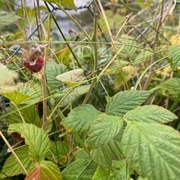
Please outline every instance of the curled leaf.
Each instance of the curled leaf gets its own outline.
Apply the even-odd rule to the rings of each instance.
[[[71,86],[78,84],[78,83],[83,81],[84,78],[83,75],[84,72],[83,69],[74,69],[76,70],[72,70],[68,72],[66,72],[62,74],[57,76],[56,79],[67,84]]]

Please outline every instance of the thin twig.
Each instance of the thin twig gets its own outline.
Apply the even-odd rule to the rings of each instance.
[[[135,86],[134,87],[135,91],[138,87],[139,85],[140,87],[140,82],[145,74],[147,73],[145,72],[149,72],[147,71],[151,68],[157,63],[167,58],[169,56],[165,56],[167,57],[164,57],[156,61],[151,64],[149,64],[151,65],[147,67],[143,72],[142,74],[141,72],[141,74],[137,81],[136,82]],[[152,88],[152,90],[153,90],[153,89]]]
[[[93,69],[94,72],[97,72],[98,58],[98,53],[97,40],[98,42],[97,33],[97,26],[98,28],[97,21],[97,16],[98,18],[97,14],[95,14],[94,23],[94,31],[93,38],[93,42],[95,42],[93,45],[94,52],[94,56]],[[94,73],[93,76],[94,77],[91,84],[90,88],[87,94],[86,95],[85,99],[84,99],[83,103],[86,103],[89,98],[92,91],[96,83],[96,77],[95,79],[96,73]]]
[[[16,154],[14,150],[12,148],[8,141],[6,139],[2,132],[0,130],[0,135],[8,147],[10,151],[11,151],[15,158],[18,162],[22,168],[25,173],[26,174],[27,174],[27,170],[26,169],[19,158]]]
[[[47,121],[51,121],[50,120],[53,116],[54,114],[57,110],[64,100],[75,88],[74,86],[66,95],[62,98],[52,111],[48,118],[47,117]],[[61,117],[63,120],[64,118],[63,113]]]

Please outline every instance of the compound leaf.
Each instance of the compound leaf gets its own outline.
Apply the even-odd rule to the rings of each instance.
[[[121,129],[123,125],[123,121],[121,117],[114,116],[108,115],[104,113],[100,115],[99,115],[92,124],[89,131],[89,136],[86,142],[90,146],[98,147],[108,143],[109,142],[118,134]]]
[[[133,166],[139,175],[146,177],[150,180],[160,180],[158,179],[168,180],[175,179],[180,176],[180,171],[179,167],[180,161],[180,137],[179,133],[172,128],[167,126],[156,123],[150,123],[152,124],[141,122],[135,122],[127,121],[127,126],[124,132],[121,144],[122,146],[122,151],[130,165]]]
[[[35,161],[40,161],[44,159],[46,154],[49,152],[50,148],[50,141],[46,133],[41,129],[32,124],[21,123],[17,123],[15,124],[11,124],[9,127],[8,131],[11,132],[16,132],[20,134],[25,140],[26,143],[29,147],[29,156]]]
[[[160,87],[163,89],[168,91],[168,92],[176,97],[179,97],[180,95],[180,90],[179,92],[180,86],[180,78],[173,78],[169,79],[161,84]]]
[[[112,115],[121,116],[127,113],[128,111],[133,109],[140,105],[147,99],[150,94],[151,93],[147,91],[129,90],[128,91],[120,92],[115,95],[114,96],[110,98],[110,100],[107,104],[106,109],[106,113]]]
[[[101,112],[100,112],[93,107],[92,105],[82,105],[74,109],[69,113],[68,117],[63,120],[62,123],[66,128],[72,130],[72,131],[80,133],[80,134],[87,131],[89,128],[91,124],[94,120]]]
[[[153,123],[157,122],[158,123],[167,123],[174,120],[175,119],[179,118],[174,114],[162,107],[154,105],[146,105],[144,106],[140,106],[132,110],[127,112],[124,116],[124,118],[127,118],[129,120],[141,122]]]

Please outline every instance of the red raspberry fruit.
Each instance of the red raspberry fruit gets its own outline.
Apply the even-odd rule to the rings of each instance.
[[[44,65],[44,59],[42,57],[38,57],[35,64],[34,65],[30,65],[30,62],[28,61],[24,61],[23,64],[25,68],[26,68],[32,72],[34,72],[35,73],[40,71]]]

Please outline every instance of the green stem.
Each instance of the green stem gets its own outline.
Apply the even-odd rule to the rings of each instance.
[[[77,133],[73,133],[74,136],[76,140],[87,153],[89,154],[89,150],[87,148],[84,144],[84,143]]]
[[[20,111],[17,105],[12,101],[11,101],[13,105],[14,105],[17,110],[17,111],[21,118],[24,124],[25,123],[27,122],[25,121],[23,116]]]
[[[79,180],[80,178],[80,177],[88,167],[93,161],[91,160],[84,168],[82,171],[75,180]]]
[[[97,21],[97,17],[98,17],[96,13],[95,16],[94,23],[94,27],[93,40],[92,38],[93,43],[92,46],[93,44],[94,54],[94,59],[93,66],[93,70],[95,73],[93,75],[93,79],[89,90],[88,93],[87,93],[85,98],[83,102],[85,104],[88,100],[93,89],[96,83],[96,75],[97,71],[98,59],[98,53],[97,40],[98,42],[97,33],[97,27],[98,29]]]
[[[180,94],[175,100],[169,109],[169,111],[173,111],[176,106],[179,102]]]
[[[169,56],[165,57],[164,57],[158,60],[153,63],[148,67],[147,67],[138,79],[134,87],[135,91],[137,89],[140,83],[140,81],[141,81],[143,77],[150,68],[152,68],[152,66],[153,66],[157,63],[168,57]]]
[[[64,100],[75,88],[74,86],[66,95],[62,98],[52,111],[51,113],[47,119],[47,121],[51,121],[50,120],[53,116],[54,114],[58,109],[61,104]],[[63,116],[62,112],[58,112],[60,113],[59,116],[60,114],[60,118],[64,119],[64,114]]]
[[[99,75],[99,79],[100,78],[110,65],[115,61],[119,54],[125,46],[126,45],[123,45],[114,56],[109,62],[106,66],[101,72]]]

